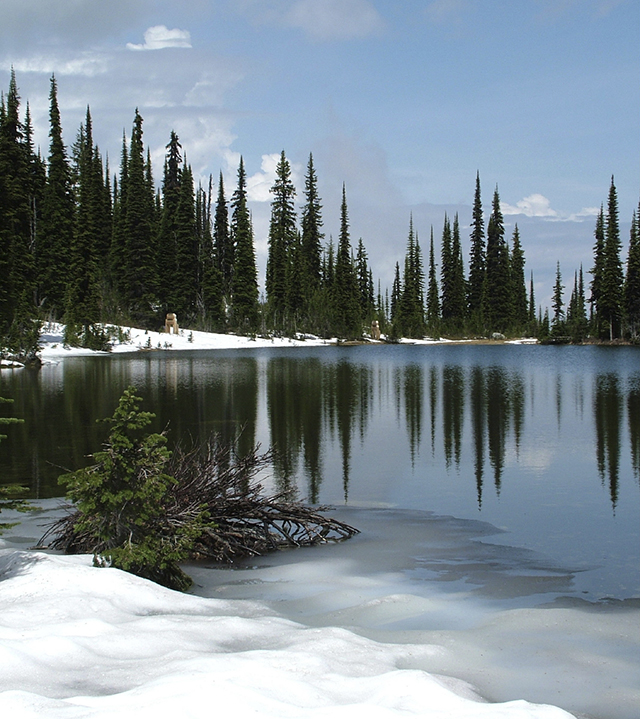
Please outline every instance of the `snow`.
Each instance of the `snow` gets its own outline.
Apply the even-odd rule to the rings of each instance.
[[[107,326],[120,333],[121,340],[113,339],[112,353],[125,353],[146,351],[177,350],[247,349],[269,347],[299,347],[322,346],[336,343],[337,339],[323,339],[310,335],[299,335],[295,338],[277,337],[252,337],[230,334],[213,333],[184,329],[180,329],[179,334],[149,331],[131,327],[121,327]],[[89,349],[64,346],[64,325],[51,322],[44,325],[40,339],[41,349],[40,356],[44,362],[56,362],[65,357],[101,354]],[[453,340],[425,338],[421,340],[409,339],[401,339],[400,343],[425,345],[434,344],[459,343]],[[515,344],[536,344],[537,340],[530,338],[509,341]],[[371,344],[380,344],[372,340]]]
[[[563,689],[581,696],[601,695],[603,703],[625,707],[631,717],[637,704],[637,614],[591,617],[591,630],[585,631],[585,614],[572,608],[520,609],[495,613],[486,597],[479,602],[470,591],[445,583],[418,581],[403,569],[416,546],[417,525],[435,561],[441,563],[454,544],[457,557],[464,555],[482,524],[393,512],[361,510],[340,515],[361,527],[364,533],[346,543],[269,555],[239,569],[214,569],[202,564],[186,567],[196,581],[195,594],[180,594],[118,570],[93,568],[90,555],[66,556],[30,550],[45,523],[59,515],[58,500],[43,500],[43,510],[27,516],[0,541],[0,716],[16,719],[134,718],[210,717],[214,715],[275,718],[302,717],[474,719],[568,719],[571,715],[558,707],[516,699],[487,703],[472,685],[458,677],[470,672],[496,696],[513,694],[527,685],[553,681],[560,700],[568,701]],[[617,654],[607,653],[612,642],[622,644]],[[7,512],[2,518],[12,522],[22,515]],[[514,634],[515,655],[504,638]],[[611,678],[625,676],[625,682],[612,686]],[[437,630],[415,632],[416,625]],[[513,561],[504,562],[513,574]]]
[[[437,647],[383,644],[359,636],[342,627],[308,628],[273,614],[261,603],[241,600],[232,601],[183,595],[114,569],[94,569],[88,556],[62,557],[36,552],[4,550],[0,562],[0,712],[14,719],[45,716],[54,719],[72,717],[208,717],[215,715],[275,717],[438,717],[528,719],[559,719],[570,716],[559,709],[516,701],[499,704],[483,703],[464,682],[441,680],[425,672],[398,668],[404,655],[438,652]]]
[[[122,340],[114,338],[111,353],[123,353],[164,350],[201,350],[276,347],[314,346],[335,343],[336,340],[323,340],[316,337],[300,335],[297,339],[273,337],[250,337],[231,334],[211,333],[185,329],[180,329],[179,334],[149,331],[131,327],[112,328],[119,331]],[[47,323],[42,330],[40,341],[42,348],[40,355],[43,361],[57,361],[64,357],[86,355],[105,354],[82,348],[64,346],[64,325],[57,323]]]

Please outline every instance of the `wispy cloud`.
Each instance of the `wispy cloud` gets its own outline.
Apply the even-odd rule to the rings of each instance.
[[[109,57],[103,53],[86,52],[73,57],[57,57],[53,55],[36,55],[15,60],[12,64],[17,73],[39,73],[50,75],[54,73],[58,75],[70,75],[90,77],[108,72],[109,66]]]
[[[541,194],[534,193],[518,201],[514,206],[507,203],[500,202],[501,211],[505,215],[522,215],[528,217],[533,217],[559,221],[568,221],[579,222],[597,216],[600,208],[592,207],[584,208],[577,213],[563,214],[551,208],[550,200]]]
[[[450,22],[460,22],[466,13],[470,11],[472,4],[469,0],[434,0],[427,5],[425,10],[425,14],[430,21],[436,24],[442,24]]]
[[[326,41],[358,39],[378,34],[385,28],[385,22],[370,0],[235,0],[235,6],[254,23],[298,28],[315,40]]]
[[[367,0],[297,0],[291,6],[285,17],[286,22],[292,26],[300,28],[317,39],[322,40],[361,38],[381,32],[384,26],[383,20],[373,5]]]
[[[261,165],[261,170],[248,177],[246,182],[247,188],[247,196],[250,201],[257,202],[270,202],[273,198],[270,191],[276,179],[276,169],[281,157],[280,153],[262,154]],[[290,163],[291,173],[291,179],[295,187],[299,187],[302,177],[301,172],[301,168],[298,164]],[[239,163],[239,154],[237,154],[232,158],[235,166]]]
[[[192,48],[191,42],[190,31],[178,29],[169,29],[163,25],[159,25],[148,28],[144,34],[144,44],[127,43],[127,49],[136,51],[157,50],[169,48]]]

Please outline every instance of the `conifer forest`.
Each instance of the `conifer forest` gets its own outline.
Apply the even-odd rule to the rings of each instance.
[[[550,312],[535,303],[533,276],[525,277],[525,252],[517,225],[511,237],[506,237],[497,186],[493,193],[490,216],[484,217],[479,173],[476,178],[470,236],[462,238],[458,217],[446,217],[436,239],[432,227],[428,247],[423,250],[410,217],[405,257],[396,263],[392,287],[385,288],[374,278],[364,241],[351,242],[346,186],[343,190],[337,245],[323,233],[323,207],[311,153],[300,194],[292,182],[290,162],[282,151],[273,183],[264,297],[260,296],[252,220],[248,205],[246,173],[242,157],[233,180],[220,175],[196,186],[177,133],[168,136],[159,189],[144,140],[143,119],[135,109],[130,136],[124,135],[118,171],[109,167],[98,148],[89,107],[71,148],[64,145],[55,76],[51,78],[49,144],[46,158],[35,149],[28,102],[23,110],[14,72],[0,106],[0,345],[6,353],[27,357],[36,354],[40,325],[49,319],[66,323],[65,343],[99,349],[108,346],[107,323],[159,330],[168,311],[178,314],[181,327],[220,332],[291,335],[301,333],[355,340],[367,335],[376,320],[386,338],[532,336],[551,342],[638,340],[640,329],[640,208],[633,216],[628,244],[621,239],[615,180],[594,224],[593,267],[575,267],[569,280],[557,269]],[[462,244],[470,246],[466,259]]]

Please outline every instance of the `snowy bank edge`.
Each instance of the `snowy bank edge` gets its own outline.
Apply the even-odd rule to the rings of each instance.
[[[196,719],[209,717],[212,706],[239,716],[284,717],[337,717],[387,719],[416,716],[426,719],[570,719],[571,715],[560,708],[518,700],[496,704],[483,703],[466,682],[433,676],[424,671],[399,669],[404,654],[411,651],[438,651],[433,647],[380,644],[341,628],[310,629],[277,616],[257,601],[208,599],[180,594],[115,569],[95,569],[86,555],[68,557],[7,549],[0,551],[0,705],[4,715],[15,717],[47,716],[53,719],[77,717],[107,718],[117,711],[122,718],[171,717],[188,714]],[[87,661],[94,669],[86,673]]]

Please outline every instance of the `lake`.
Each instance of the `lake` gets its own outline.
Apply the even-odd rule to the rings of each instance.
[[[552,591],[592,600],[640,597],[640,350],[632,347],[557,347],[513,345],[404,345],[170,352],[70,358],[36,371],[2,371],[0,394],[16,399],[10,413],[26,422],[8,428],[9,439],[0,443],[0,474],[3,483],[18,482],[29,486],[34,498],[56,497],[62,493],[56,479],[62,472],[83,466],[105,438],[108,426],[95,420],[110,416],[124,388],[133,383],[144,400],[144,408],[157,414],[153,428],[169,430],[170,443],[200,441],[215,432],[244,451],[255,443],[278,450],[266,486],[270,492],[286,491],[308,501],[340,507],[420,511],[489,523],[497,529],[490,542],[523,550],[532,577],[538,560],[564,578]]]

